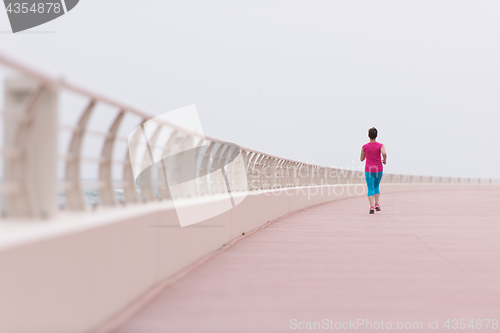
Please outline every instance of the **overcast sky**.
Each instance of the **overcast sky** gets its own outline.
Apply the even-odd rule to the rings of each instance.
[[[191,104],[196,104],[205,133],[234,143],[290,158],[338,167],[359,167],[360,147],[367,141],[367,128],[374,126],[379,129],[379,141],[385,144],[388,154],[387,172],[411,174],[499,178],[500,82],[500,1],[477,0],[425,1],[394,0],[294,1],[253,1],[81,0],[79,5],[63,17],[23,33],[11,34],[5,10],[0,9],[0,48],[47,70],[53,71],[156,115]]]

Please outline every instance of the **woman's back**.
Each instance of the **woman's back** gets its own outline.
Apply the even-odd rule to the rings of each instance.
[[[381,149],[383,144],[376,142],[372,142],[365,144],[362,148],[365,153],[366,160],[365,169],[366,172],[378,173],[383,171],[383,166],[381,158]]]

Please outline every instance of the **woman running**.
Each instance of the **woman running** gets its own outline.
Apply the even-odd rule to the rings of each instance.
[[[377,211],[381,210],[379,203],[380,197],[379,185],[383,175],[383,167],[386,163],[387,156],[384,145],[376,141],[378,132],[376,128],[373,127],[369,129],[368,134],[370,142],[362,146],[360,160],[364,161],[366,157],[365,170],[365,176],[368,189],[368,198],[370,205],[369,214],[373,214]]]

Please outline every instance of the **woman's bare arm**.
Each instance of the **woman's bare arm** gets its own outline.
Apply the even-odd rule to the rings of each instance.
[[[365,153],[363,149],[361,151],[360,161],[364,161],[365,159]]]
[[[385,147],[383,144],[381,148],[381,153],[383,158],[382,162],[385,166],[386,162],[387,156],[386,152]]]

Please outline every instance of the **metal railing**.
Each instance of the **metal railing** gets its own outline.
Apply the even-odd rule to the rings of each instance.
[[[149,114],[130,106],[32,68],[0,53],[0,65],[18,74],[19,78],[6,80],[3,117],[4,127],[4,147],[0,151],[4,166],[3,179],[0,189],[4,215],[11,217],[19,216],[46,217],[52,216],[57,207],[73,211],[83,211],[95,205],[112,206],[129,203],[153,201],[172,198],[169,191],[161,188],[141,189],[136,185],[130,160],[146,160],[148,152],[137,150],[131,157],[127,148],[128,132],[125,123],[139,126],[152,118]],[[241,148],[245,169],[236,166],[226,170],[228,182],[232,191],[248,191],[305,186],[364,183],[364,173],[360,171],[341,169],[306,163],[269,154],[248,148]],[[201,135],[172,123],[158,121],[149,143],[152,149],[158,149],[170,155],[197,146],[202,139],[207,141],[206,149],[200,149],[192,170],[186,170],[195,174],[207,169],[215,170],[226,164],[235,148],[218,139]],[[419,176],[410,175],[384,174],[383,183],[449,183],[498,184],[498,180],[486,179]],[[226,188],[226,181],[223,176],[199,177],[195,186],[185,187],[181,194],[187,198],[222,193]],[[110,121],[107,128],[94,129],[90,124],[99,107],[104,105]],[[65,108],[60,104],[61,94],[69,94],[80,99],[81,110],[74,110],[74,103]],[[73,124],[58,124],[57,108],[64,108],[63,116],[78,115]],[[97,172],[92,176],[85,176],[81,165],[91,166]],[[89,150],[95,155],[89,157],[83,149],[86,141],[91,142]],[[246,174],[246,184],[242,183],[239,174],[243,169]],[[67,147],[60,148],[62,141],[67,142]],[[101,118],[105,111],[98,111]]]

